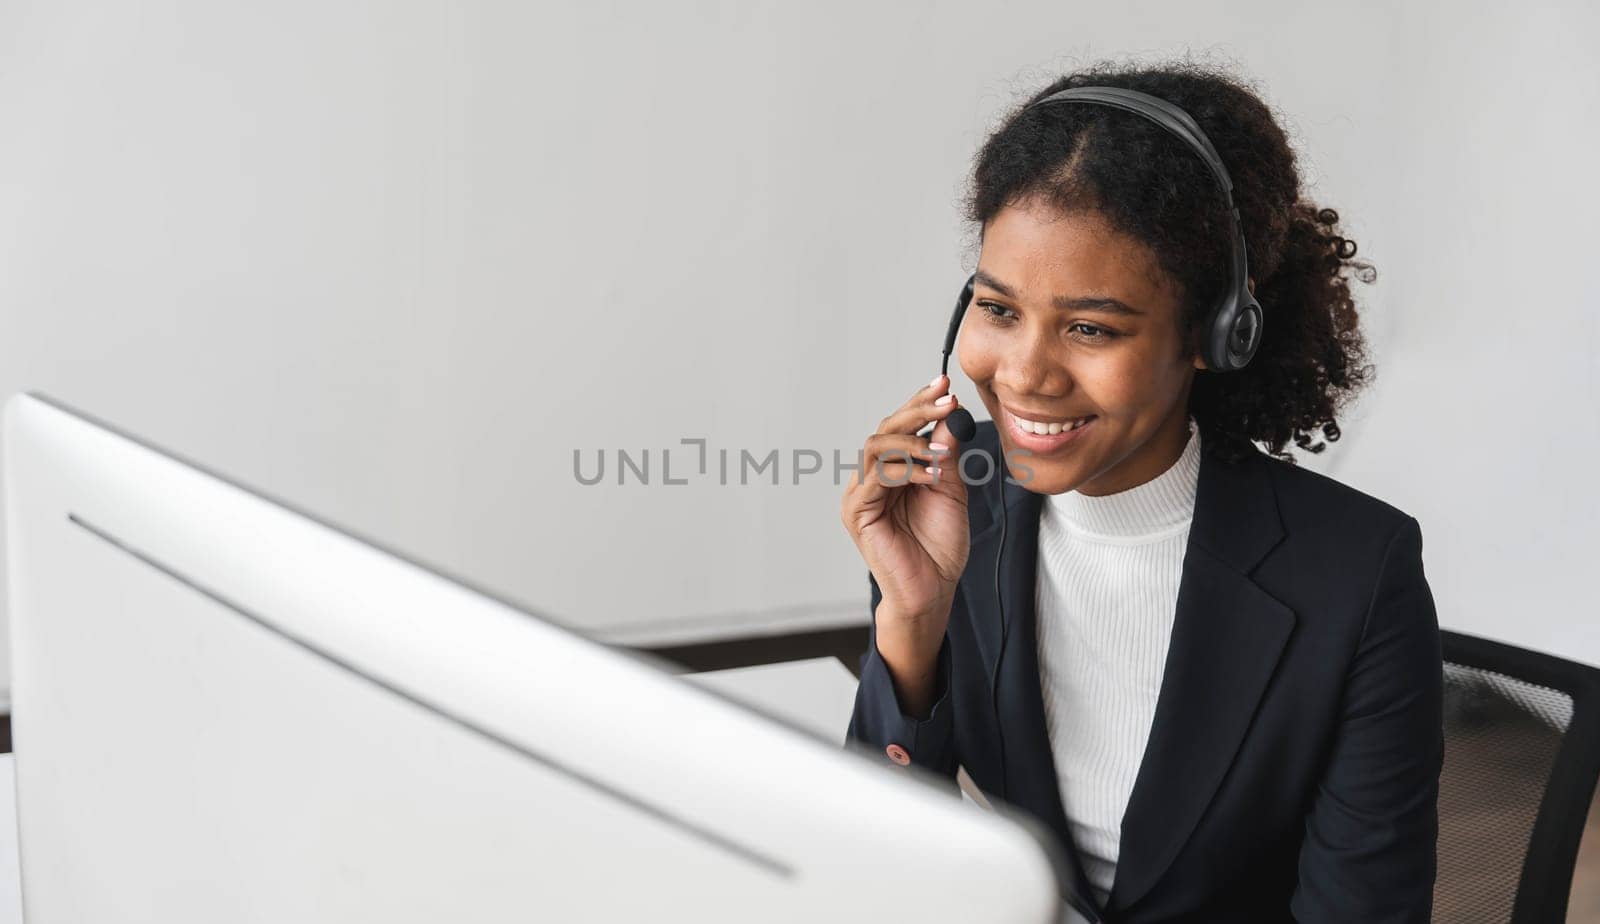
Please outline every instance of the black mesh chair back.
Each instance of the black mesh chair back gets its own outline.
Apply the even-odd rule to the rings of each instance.
[[[1600,771],[1600,669],[1472,636],[1443,631],[1445,760],[1440,778],[1438,860],[1433,921],[1454,924],[1564,924],[1575,860]]]

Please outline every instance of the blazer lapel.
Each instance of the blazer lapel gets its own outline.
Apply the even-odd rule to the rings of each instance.
[[[1270,478],[1259,455],[1232,464],[1205,451],[1199,471],[1195,507],[1184,563],[1168,657],[1148,742],[1123,821],[1121,847],[1109,906],[1113,911],[1124,910],[1151,890],[1194,830],[1232,762],[1295,624],[1294,612],[1252,582],[1249,572],[1284,535]]]
[[[968,577],[961,585],[991,685],[996,688],[997,710],[1004,744],[1005,800],[1046,822],[1056,835],[1078,895],[1093,904],[1094,896],[1067,826],[1044,715],[1036,643],[1035,587],[1037,563],[1038,524],[1043,497],[1009,481],[1003,485],[1007,507],[1003,558],[1000,563],[999,586],[1006,624],[1003,661],[1001,621],[996,604],[996,561],[1002,539],[996,492],[984,491],[987,512],[994,518],[987,524],[977,526],[969,547]],[[997,663],[1000,674],[995,686]]]

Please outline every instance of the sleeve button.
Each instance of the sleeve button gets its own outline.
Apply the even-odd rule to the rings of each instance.
[[[908,752],[904,748],[897,744],[890,744],[886,747],[885,751],[889,759],[895,763],[902,766],[911,764],[911,758]]]

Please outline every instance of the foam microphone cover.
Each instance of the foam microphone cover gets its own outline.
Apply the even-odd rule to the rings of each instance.
[[[966,408],[958,408],[944,419],[952,435],[962,444],[967,444],[973,439],[976,433],[976,424],[971,413]]]

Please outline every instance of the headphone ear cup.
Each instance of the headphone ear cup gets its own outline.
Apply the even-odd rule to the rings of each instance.
[[[1205,360],[1209,371],[1224,372],[1238,371],[1246,367],[1255,354],[1261,340],[1263,315],[1261,307],[1254,297],[1246,291],[1227,298],[1214,312],[1212,322],[1207,331]]]
[[[1234,361],[1234,370],[1242,369],[1250,363],[1261,342],[1263,313],[1260,305],[1253,297],[1247,295],[1235,317],[1229,333],[1228,347]]]

